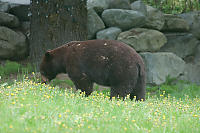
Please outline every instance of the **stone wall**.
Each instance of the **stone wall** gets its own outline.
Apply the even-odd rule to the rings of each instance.
[[[200,11],[175,15],[169,14],[165,14],[157,9],[147,5],[140,1],[130,0],[88,0],[87,6],[88,10],[88,39],[109,39],[122,41],[134,48],[138,52],[140,53],[146,65],[147,77],[147,83],[158,85],[164,83],[167,77],[181,79],[200,84],[200,17]],[[20,3],[17,4],[17,0],[15,0],[15,3],[0,2],[0,59],[22,59],[28,56],[29,46],[28,42],[30,26],[29,17],[30,16],[29,9],[29,4]],[[25,2],[29,3],[29,0],[25,1]]]

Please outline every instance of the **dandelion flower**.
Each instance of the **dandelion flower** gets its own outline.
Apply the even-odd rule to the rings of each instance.
[[[131,121],[134,123],[137,121],[133,120]]]
[[[166,118],[164,114],[163,116],[163,120],[167,119]]]

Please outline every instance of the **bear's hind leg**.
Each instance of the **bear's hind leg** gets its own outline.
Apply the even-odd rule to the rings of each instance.
[[[122,86],[118,86],[116,87],[112,87],[111,90],[110,95],[110,99],[112,99],[112,97],[116,97],[116,99],[119,95],[120,98],[126,99],[124,98],[128,96],[126,95],[130,95],[133,90],[131,87]]]
[[[112,87],[110,91],[110,99],[114,98],[113,97],[117,98],[118,94],[119,95],[115,88]]]
[[[140,100],[141,101],[145,101],[145,77],[140,78],[142,77],[140,77],[137,82],[137,83],[134,88],[134,89],[131,94],[130,97],[132,101],[134,97],[135,95],[136,97],[136,101]]]

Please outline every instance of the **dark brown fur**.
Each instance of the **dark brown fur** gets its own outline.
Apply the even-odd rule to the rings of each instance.
[[[139,54],[137,54],[135,50],[129,46],[123,43],[118,41],[104,40],[90,40],[84,41],[71,42],[67,44],[47,52],[43,58],[42,62],[40,66],[40,71],[44,79],[52,80],[58,73],[67,73],[71,79],[74,83],[77,89],[80,89],[81,91],[85,91],[86,95],[90,95],[93,90],[93,84],[94,82],[101,85],[110,86],[111,90],[110,97],[117,97],[118,95],[123,98],[129,94],[132,100],[135,95],[138,100],[145,99],[145,70],[143,61]]]

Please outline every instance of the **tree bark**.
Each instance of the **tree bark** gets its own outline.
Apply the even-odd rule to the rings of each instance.
[[[87,15],[86,0],[32,0],[30,9],[31,11],[31,16],[30,39],[30,57],[37,70],[38,70],[39,65],[42,57],[46,50],[55,48],[73,40],[86,40],[87,38]]]

